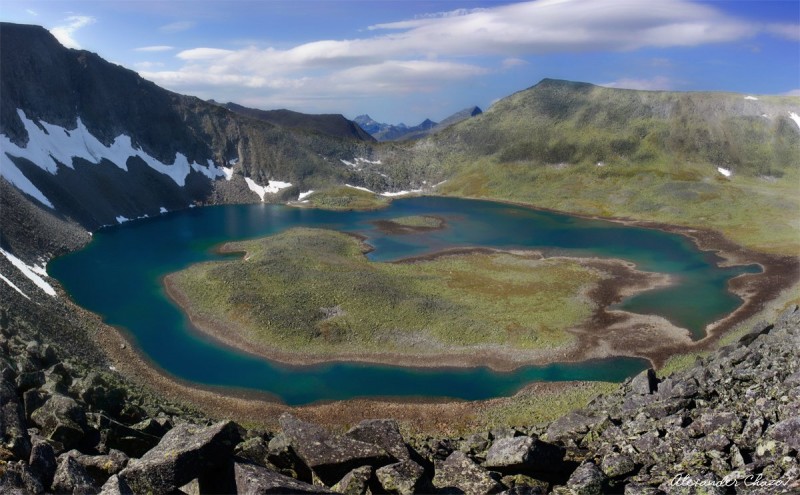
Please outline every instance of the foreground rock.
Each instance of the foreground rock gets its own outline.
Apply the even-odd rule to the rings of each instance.
[[[356,440],[347,436],[339,436],[330,434],[321,427],[300,420],[285,412],[280,419],[280,423],[291,446],[309,469],[323,482],[329,486],[333,485],[351,470],[364,465],[378,467],[389,463],[392,459],[386,451],[376,445]]]
[[[160,443],[141,458],[133,461],[119,474],[119,478],[128,484],[136,493],[169,493],[195,479],[199,479],[201,490],[204,484],[215,484],[217,480],[225,477],[230,464],[232,469],[232,452],[241,439],[239,427],[231,422],[222,422],[208,427],[200,427],[184,424],[175,427],[163,437]]]

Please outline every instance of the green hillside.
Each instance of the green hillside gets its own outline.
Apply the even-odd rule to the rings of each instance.
[[[650,92],[604,88],[583,83],[547,80],[504,99],[484,113],[410,146],[403,157],[396,147],[383,147],[383,153],[403,164],[402,172],[386,167],[390,174],[424,173],[429,183],[449,179],[436,190],[443,194],[511,200],[580,214],[633,218],[717,229],[737,242],[756,249],[789,254],[800,252],[800,199],[800,127],[790,116],[800,114],[800,97],[707,93]],[[719,167],[731,172],[729,177],[719,171]]]

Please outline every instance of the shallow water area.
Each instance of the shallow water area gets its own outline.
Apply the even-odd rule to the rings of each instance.
[[[145,356],[156,366],[176,378],[204,386],[225,387],[266,392],[291,405],[359,397],[444,397],[473,400],[510,395],[532,381],[589,380],[619,381],[649,366],[645,359],[615,358],[582,362],[520,367],[508,373],[483,368],[409,368],[375,364],[339,362],[312,366],[287,366],[225,347],[203,336],[193,327],[184,313],[167,298],[161,280],[163,276],[198,262],[225,258],[213,249],[225,242],[270,235],[297,226],[333,229],[363,235],[374,250],[367,255],[373,262],[390,261],[458,247],[541,250],[570,256],[616,258],[634,262],[639,270],[672,274],[678,283],[629,298],[615,307],[636,313],[659,315],[692,332],[695,338],[702,338],[705,325],[733,311],[742,301],[726,290],[728,281],[739,274],[757,271],[754,266],[719,268],[716,254],[699,251],[689,239],[672,233],[580,218],[495,202],[437,197],[420,197],[395,200],[386,210],[341,212],[273,205],[231,205],[191,209],[99,230],[88,247],[50,262],[48,272],[60,281],[76,303],[101,315],[107,323],[125,328]],[[413,215],[435,215],[446,220],[445,229],[399,235],[383,233],[371,222]]]

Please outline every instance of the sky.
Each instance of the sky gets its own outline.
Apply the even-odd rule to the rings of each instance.
[[[619,88],[688,91],[728,91],[751,94],[800,94],[800,0],[536,0],[532,1],[374,0],[268,0],[264,1],[212,0],[155,1],[147,0],[1,0],[1,21],[43,25],[66,47],[90,51],[134,71],[161,86],[180,93],[263,109],[285,108],[308,113],[340,113],[351,119],[365,112],[379,122],[416,124],[427,118],[438,121],[459,110],[475,105],[485,109],[499,99],[534,85],[543,78],[566,79]]]

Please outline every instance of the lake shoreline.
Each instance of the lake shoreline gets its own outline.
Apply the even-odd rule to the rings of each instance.
[[[288,365],[304,366],[338,362],[352,362],[389,365],[416,368],[468,368],[485,366],[496,372],[509,372],[527,365],[544,365],[562,362],[576,362],[620,356],[649,358],[642,350],[627,346],[617,350],[604,347],[605,352],[587,346],[586,338],[592,335],[594,340],[599,336],[607,336],[601,316],[608,311],[607,306],[619,302],[622,298],[644,291],[671,284],[670,276],[637,271],[633,263],[622,260],[554,256],[547,259],[572,261],[609,275],[584,296],[597,305],[589,320],[575,329],[565,330],[575,338],[572,343],[563,347],[535,349],[517,349],[492,345],[477,346],[439,351],[435,354],[417,354],[342,352],[325,355],[289,352],[273,348],[248,340],[232,323],[204,317],[175,283],[170,274],[161,279],[168,298],[185,313],[198,332],[220,344],[256,356]],[[397,260],[391,263],[406,264],[424,262],[447,256],[506,253],[521,256],[530,256],[545,259],[539,250],[510,250],[476,247],[448,249],[434,253]],[[687,332],[660,318],[653,334],[649,337],[650,347],[669,342],[674,344],[692,342]],[[644,320],[651,321],[652,317],[617,311],[624,314],[630,324],[642,324]],[[217,251],[224,253],[234,252],[225,243]],[[613,333],[625,332],[626,327],[612,329]]]
[[[168,397],[192,405],[218,417],[232,417],[244,421],[267,425],[283,411],[291,410],[310,420],[326,425],[351,425],[362,419],[373,417],[394,417],[419,425],[422,429],[460,419],[462,415],[470,416],[474,408],[499,401],[513,401],[515,396],[474,402],[438,402],[433,399],[425,399],[423,403],[411,398],[397,398],[387,401],[376,399],[353,399],[331,403],[294,407],[271,401],[264,394],[244,393],[229,389],[214,389],[183,381],[167,373],[141,354],[137,347],[122,330],[105,325],[106,331],[97,333],[97,340],[119,372]],[[688,347],[664,347],[651,358],[651,362],[662,364],[671,355],[712,349],[726,332],[757,314],[800,279],[800,260],[792,257],[755,252],[738,246],[713,230],[693,228],[626,219],[613,219],[568,213],[573,216],[609,221],[672,232],[688,237],[702,250],[715,252],[728,264],[759,264],[764,273],[740,275],[729,282],[729,290],[741,296],[744,302],[734,311],[718,321],[707,326],[707,336]],[[531,390],[546,390],[556,395],[569,392],[585,382],[537,382],[525,388]],[[553,211],[520,203],[512,203],[536,210]],[[439,422],[430,418],[443,418]]]

